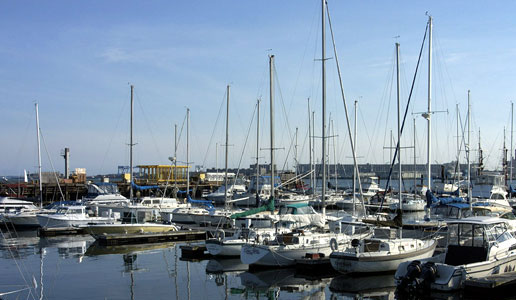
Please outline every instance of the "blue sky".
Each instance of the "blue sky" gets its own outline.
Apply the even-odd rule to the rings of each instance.
[[[317,136],[321,133],[320,48],[320,1],[2,1],[0,5],[0,93],[2,140],[0,151],[0,175],[20,175],[24,169],[34,172],[37,166],[34,103],[39,102],[41,127],[46,146],[42,151],[44,171],[51,171],[49,156],[57,170],[62,171],[64,164],[59,152],[66,147],[71,148],[71,168],[86,167],[88,174],[115,173],[118,165],[129,165],[129,82],[135,86],[135,164],[167,163],[173,151],[173,125],[182,125],[187,107],[191,110],[191,160],[194,165],[223,166],[223,147],[215,147],[224,143],[224,111],[219,115],[227,84],[231,85],[230,118],[230,167],[246,167],[252,163],[256,146],[255,125],[251,125],[247,146],[243,149],[257,98],[262,97],[260,147],[269,148],[268,120],[268,54],[275,54],[277,79],[276,102],[276,144],[286,149],[277,152],[278,166],[291,168],[295,161],[289,148],[297,126],[300,162],[308,163],[307,137],[308,97],[315,112]],[[476,149],[479,129],[488,167],[500,168],[503,128],[507,126],[507,148],[510,140],[510,103],[515,97],[516,26],[512,13],[516,8],[514,1],[485,2],[481,1],[329,1],[348,107],[352,109],[352,100],[359,100],[358,150],[361,162],[382,163],[389,160],[388,137],[390,129],[396,131],[396,106],[393,80],[394,42],[401,43],[403,100],[405,104],[427,20],[426,11],[434,16],[433,108],[450,112],[433,115],[433,161],[446,162],[455,158],[455,104],[460,105],[461,119],[465,118],[468,88],[472,94],[472,138]],[[335,148],[331,142],[330,162],[334,161],[334,149],[339,163],[351,163],[342,101],[336,75],[335,60],[331,58],[328,62],[328,111],[335,123]],[[426,92],[427,52],[426,48],[410,112],[426,111]],[[418,163],[426,162],[426,122],[418,116],[416,126]],[[178,161],[186,160],[186,141],[183,133],[178,151]],[[412,145],[412,116],[402,143]],[[405,151],[401,159],[412,164],[412,151]],[[328,30],[327,57],[334,57]],[[263,149],[261,163],[269,162],[269,153]],[[315,154],[320,159],[320,145]]]

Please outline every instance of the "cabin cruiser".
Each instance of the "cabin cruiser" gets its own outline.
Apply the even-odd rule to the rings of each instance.
[[[290,231],[290,229],[284,228],[238,228],[233,235],[225,236],[225,233],[223,229],[217,230],[214,238],[207,239],[205,243],[208,251],[211,255],[218,256],[240,256],[242,245],[250,243],[255,243],[259,244],[265,241],[273,240],[276,234],[282,234]]]
[[[106,224],[93,224],[87,226],[86,231],[95,238],[97,239],[101,236],[112,234],[136,234],[157,233],[161,233],[173,231],[177,231],[178,227],[173,224],[163,224],[146,222],[144,223],[130,223],[116,222],[118,223]]]
[[[423,211],[425,210],[426,204],[426,200],[414,195],[415,194],[407,194],[403,193],[402,196],[402,210],[406,212]],[[394,203],[394,198],[390,201],[392,202],[389,207],[391,211],[395,211],[398,210],[399,206],[399,200],[398,203]]]
[[[86,205],[94,205],[99,204],[103,205],[110,204],[120,204],[127,205],[131,201],[119,193],[118,184],[106,182],[101,182],[99,183],[89,183],[87,186],[87,195],[82,198],[82,202]]]
[[[34,202],[8,197],[0,197],[0,223],[10,222],[6,217],[6,214],[20,212],[25,211],[29,211],[38,210],[38,208],[32,203]]]
[[[474,183],[471,191],[472,197],[477,199],[481,201],[486,201],[497,204],[510,207],[507,197],[508,193],[505,186],[504,181],[505,180],[504,175],[498,174],[483,174],[478,176]]]
[[[444,254],[430,258],[404,262],[398,266],[395,276],[395,281],[401,291],[412,289],[422,289],[446,291],[458,290],[463,287],[465,281],[469,278],[481,278],[486,276],[514,271],[514,267],[516,263],[516,239],[509,231],[505,220],[495,217],[487,217],[483,216],[459,219],[448,223],[448,245]]]
[[[242,183],[233,182],[231,185],[228,185],[228,189],[226,194],[226,190],[225,185],[221,185],[216,191],[209,194],[206,197],[207,200],[211,201],[216,204],[224,204],[226,199],[225,198],[227,193],[227,198],[230,199],[234,197],[240,197],[238,196],[247,192],[246,184]]]
[[[48,228],[73,227],[77,227],[86,225],[91,224],[107,224],[115,222],[115,218],[110,216],[106,217],[90,217],[86,210],[86,206],[62,206],[57,209],[55,213],[47,214],[38,214],[37,217],[41,227]]]

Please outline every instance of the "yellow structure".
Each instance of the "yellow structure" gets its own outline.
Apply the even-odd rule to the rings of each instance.
[[[187,180],[187,166],[161,165],[139,165],[139,175],[136,181],[137,184],[151,184],[168,183],[170,184],[176,182],[181,183],[185,183]]]

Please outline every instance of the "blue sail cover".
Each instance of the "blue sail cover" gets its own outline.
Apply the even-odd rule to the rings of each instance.
[[[214,208],[213,203],[212,205],[211,201],[205,200],[195,200],[190,197],[190,195],[187,195],[187,200],[189,203],[200,204],[205,206],[209,209],[207,210],[213,210]]]
[[[133,181],[132,183],[132,187],[137,190],[146,190],[159,188],[159,186],[158,185],[148,186],[140,186],[136,184]]]

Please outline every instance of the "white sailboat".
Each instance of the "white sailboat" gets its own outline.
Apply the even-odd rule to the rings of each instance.
[[[392,237],[384,238],[376,237],[371,239],[367,239],[353,243],[353,247],[347,249],[343,251],[335,251],[330,256],[330,260],[333,267],[338,271],[344,273],[358,273],[377,272],[394,271],[401,262],[417,259],[427,258],[432,256],[437,244],[437,240],[433,239],[426,240],[401,237],[402,231],[400,231],[400,238]],[[397,81],[398,121],[398,140],[396,152],[398,160],[399,172],[399,209],[402,210],[403,203],[402,198],[402,185],[400,152],[401,146],[401,126],[400,103],[399,43],[396,43]],[[429,49],[431,54],[431,39],[432,17],[429,17],[428,26],[430,30],[430,38]]]

